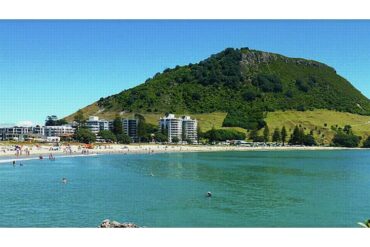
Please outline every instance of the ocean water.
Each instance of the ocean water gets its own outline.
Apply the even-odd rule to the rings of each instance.
[[[0,164],[0,227],[96,227],[106,218],[122,222],[133,222],[144,227],[358,227],[356,223],[370,218],[370,150],[346,150],[344,151],[275,151],[190,153],[119,155],[107,155],[86,157],[60,158],[55,161],[43,160],[24,161],[22,168],[18,163],[15,168],[10,164]],[[68,179],[67,185],[60,182],[64,176]],[[205,195],[208,190],[214,195],[208,199]]]

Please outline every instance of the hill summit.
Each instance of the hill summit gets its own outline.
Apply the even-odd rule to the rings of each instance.
[[[223,112],[227,113],[223,123],[223,127],[241,127],[247,129],[261,129],[265,124],[264,120],[267,112],[294,110],[303,111],[317,109],[324,109],[370,116],[370,100],[354,87],[345,79],[337,74],[334,69],[320,62],[298,58],[289,58],[282,55],[245,48],[238,49],[228,48],[223,51],[208,58],[196,64],[191,64],[164,70],[162,73],[158,73],[140,85],[100,100],[82,111],[88,112],[89,107],[94,107],[100,113],[110,114],[125,113],[163,113],[170,112],[180,114],[197,114],[217,112]]]

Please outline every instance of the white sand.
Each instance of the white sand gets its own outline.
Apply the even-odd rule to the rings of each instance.
[[[24,160],[37,159],[41,155],[47,159],[50,154],[56,155],[60,157],[69,157],[85,155],[87,151],[87,155],[96,154],[120,154],[118,153],[127,154],[146,154],[176,152],[204,152],[227,151],[275,151],[298,150],[337,150],[346,149],[348,148],[324,147],[309,147],[295,146],[273,147],[250,147],[218,145],[168,145],[148,144],[138,145],[140,144],[123,145],[117,144],[101,145],[97,145],[92,149],[87,149],[83,148],[83,145],[70,145],[71,151],[70,153],[66,145],[62,145],[58,150],[51,150],[51,145],[43,145],[39,146],[33,145],[23,145],[21,154],[17,156],[13,146],[5,146],[0,144],[0,163],[8,163],[14,160]],[[26,155],[27,148],[30,152],[30,155]]]

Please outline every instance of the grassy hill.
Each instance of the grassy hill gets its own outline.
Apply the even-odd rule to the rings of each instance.
[[[282,125],[286,126],[288,132],[291,133],[296,125],[301,125],[305,129],[308,134],[310,130],[313,130],[315,138],[319,143],[326,144],[330,143],[335,133],[332,129],[332,126],[343,127],[348,124],[352,126],[354,134],[362,136],[364,140],[367,136],[370,136],[370,116],[363,116],[355,114],[326,110],[322,110],[304,111],[306,112],[296,111],[284,111],[271,112],[267,114],[266,121],[271,131],[278,127],[280,130]]]
[[[289,58],[282,55],[260,51],[251,50],[247,48],[237,49],[229,48],[198,63],[167,69],[146,80],[143,84],[100,100],[82,109],[86,117],[90,115],[96,115],[108,119],[112,119],[118,114],[124,117],[137,113],[143,114],[149,123],[157,124],[159,117],[168,112],[178,114],[188,114],[200,120],[200,126],[203,131],[213,128],[230,127],[244,130],[261,129],[266,123],[270,125],[270,129],[283,124],[290,128],[297,123],[307,128],[321,129],[326,122],[328,129],[332,125],[350,124],[354,126],[355,131],[364,131],[361,126],[370,114],[370,100],[355,88],[345,79],[336,73],[335,69],[319,62],[298,58]],[[327,142],[332,134],[332,130],[320,129],[324,133],[323,142]],[[73,121],[73,114],[65,119]]]

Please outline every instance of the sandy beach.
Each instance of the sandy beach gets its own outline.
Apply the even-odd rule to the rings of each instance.
[[[312,147],[298,146],[256,147],[231,146],[221,145],[170,145],[148,144],[143,144],[141,145],[137,144],[123,145],[119,144],[99,145],[94,146],[92,149],[87,149],[82,145],[62,145],[57,148],[50,145],[25,145],[21,146],[21,150],[17,152],[14,145],[0,145],[0,163],[6,163],[15,160],[23,160],[38,159],[40,155],[47,159],[51,153],[54,156],[63,157],[84,156],[102,154],[151,154],[177,152],[209,152],[232,151],[278,151],[301,150],[342,150],[348,148],[328,147],[316,146]]]

